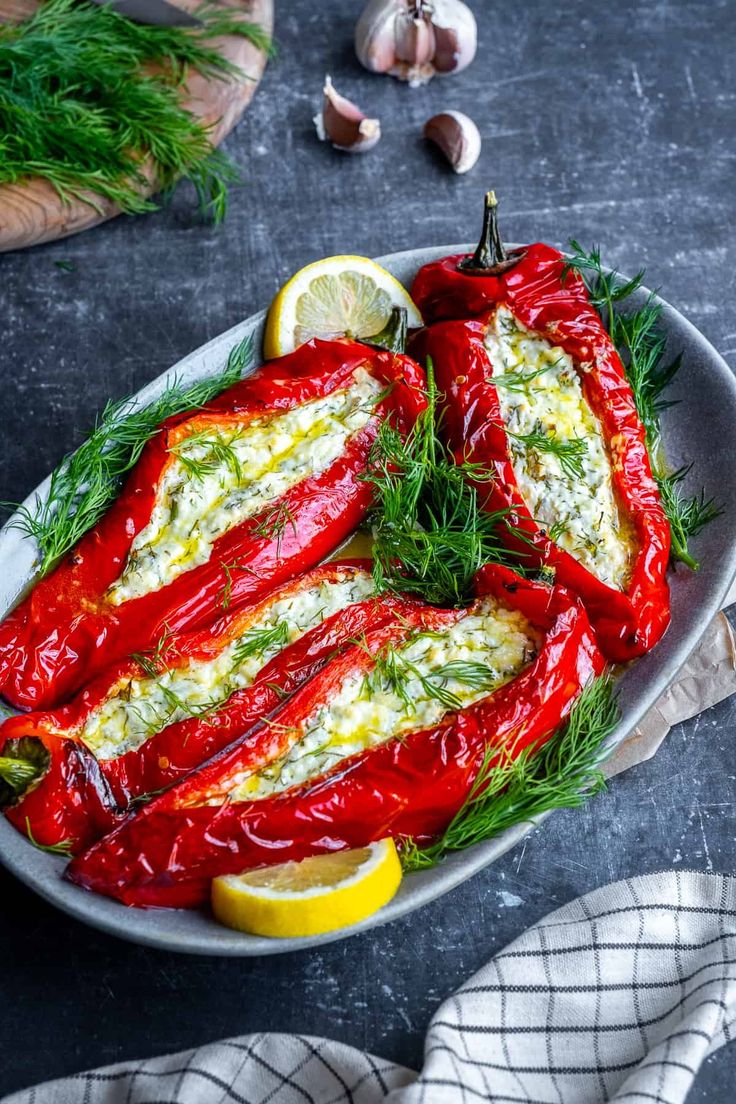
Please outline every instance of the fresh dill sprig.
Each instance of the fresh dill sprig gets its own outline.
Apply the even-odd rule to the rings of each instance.
[[[135,652],[129,657],[140,666],[149,678],[156,679],[163,673],[169,671],[168,659],[172,657],[166,655],[169,651],[173,635],[167,626],[154,646],[150,650],[143,652]]]
[[[165,792],[167,786],[163,786],[159,788],[137,794],[128,800],[127,810],[137,810]]]
[[[617,725],[619,713],[610,676],[603,676],[586,687],[574,706],[566,723],[541,747],[528,747],[514,758],[512,745],[506,752],[490,743],[466,801],[439,838],[427,845],[420,846],[410,839],[401,842],[402,864],[406,870],[421,870],[434,866],[447,855],[490,839],[520,823],[531,821],[554,809],[579,807],[606,786],[599,766],[605,757],[604,744]]]
[[[387,419],[382,423],[373,446],[364,478],[374,487],[375,504],[371,517],[373,533],[374,578],[378,590],[390,589],[416,594],[435,605],[460,605],[467,599],[475,572],[487,562],[512,564],[519,571],[520,560],[505,548],[498,529],[504,513],[482,510],[478,488],[492,477],[475,463],[457,463],[440,436],[437,393],[431,360],[427,363],[427,404],[406,437]]]
[[[674,557],[695,570],[699,564],[688,551],[688,540],[695,536],[710,522],[720,516],[722,509],[713,498],[707,498],[704,490],[693,496],[682,495],[678,486],[690,470],[691,465],[687,465],[673,472],[662,474],[655,472],[655,477],[664,509],[670,523],[672,553]]]
[[[240,638],[233,650],[232,659],[232,665],[234,670],[248,658],[262,656],[268,651],[274,648],[278,650],[284,647],[289,641],[290,632],[288,623],[284,620],[276,622],[275,626],[259,629],[253,628],[246,631]]]
[[[145,716],[142,709],[129,706],[150,734],[156,733],[171,723],[174,717],[182,719],[198,719],[205,718],[222,704],[222,698],[213,698],[197,705],[192,705],[178,694],[165,680],[173,672],[167,661],[171,657],[166,656],[169,635],[167,631],[160,639],[152,652],[132,653],[130,658],[140,666],[147,678],[154,682],[167,707],[163,712],[152,710],[150,716]]]
[[[497,387],[516,393],[523,393],[527,390],[528,384],[555,367],[560,363],[559,359],[553,362],[547,363],[531,371],[517,370],[494,373],[487,381]]]
[[[354,407],[354,411],[368,414],[369,415],[374,415],[378,406],[386,400],[391,394],[395,387],[395,382],[391,381],[383,388],[378,392],[369,396],[362,402],[358,405]]]
[[[233,445],[242,435],[242,431],[235,431],[228,441],[220,431],[209,429],[190,436],[169,449],[177,458],[184,469],[191,478],[201,480],[207,475],[227,467],[239,482],[242,478],[242,469],[238,455]],[[205,455],[201,457],[190,456],[187,450],[201,444],[205,450]]]
[[[264,539],[277,539],[277,554],[279,554],[281,542],[287,525],[291,526],[293,533],[297,534],[296,520],[287,502],[281,501],[269,510],[254,528],[254,534]]]
[[[38,842],[35,838],[31,829],[30,818],[26,816],[26,834],[29,841],[35,848],[46,853],[71,858],[75,842],[74,840],[69,838],[52,845],[45,845]]]
[[[661,309],[650,297],[640,309],[628,314],[614,312],[613,331],[611,335],[617,347],[622,352],[628,379],[632,389],[639,414],[646,431],[649,451],[657,456],[661,445],[660,415],[671,404],[662,397],[665,390],[675,377],[681,365],[681,354],[670,360],[665,359],[666,338],[658,328]]]
[[[566,535],[570,526],[570,517],[565,517],[559,519],[551,525],[546,528],[547,538],[555,544],[559,543],[560,538]],[[544,528],[544,524],[540,522],[540,528]]]
[[[623,313],[616,307],[640,287],[644,276],[643,270],[626,282],[615,270],[607,271],[603,268],[599,250],[595,248],[587,252],[577,241],[571,240],[572,254],[566,259],[565,269],[579,272],[623,362],[639,415],[644,426],[653,475],[659,487],[662,504],[669,521],[671,534],[671,557],[696,570],[699,564],[689,551],[689,540],[723,511],[704,491],[692,497],[682,494],[679,485],[689,470],[688,466],[673,472],[668,467],[662,446],[660,419],[662,411],[672,404],[663,399],[663,393],[680,368],[681,356],[666,360],[666,339],[659,327],[661,308],[651,293],[639,310]]]
[[[481,690],[493,689],[498,680],[498,673],[491,667],[483,662],[455,660],[446,663],[435,669],[432,673],[432,677],[446,679],[452,679],[474,689]]]
[[[233,583],[233,571],[240,567],[240,562],[236,560],[231,562],[220,561],[220,566],[223,572],[224,578],[224,583],[219,595],[219,601],[222,608],[225,612],[229,609],[232,597]]]
[[[416,704],[410,692],[410,685],[413,679],[427,698],[436,700],[448,710],[459,710],[463,704],[460,698],[445,686],[450,679],[477,690],[492,690],[498,683],[497,673],[487,664],[469,661],[450,661],[425,673],[404,654],[405,646],[422,637],[442,638],[442,634],[429,632],[416,632],[409,635],[400,648],[387,643],[374,654],[370,650],[364,637],[355,638],[352,642],[362,648],[371,657],[373,668],[363,681],[363,689],[368,695],[384,688],[396,694],[406,708],[413,712]]]
[[[373,668],[363,681],[363,691],[369,695],[384,687],[397,696],[406,709],[413,709],[413,701],[408,691],[409,673],[405,665],[401,662],[397,649],[387,644],[375,656],[370,653],[374,664]]]
[[[239,14],[207,3],[196,12],[204,25],[191,29],[136,24],[111,9],[76,0],[45,0],[31,18],[17,25],[0,25],[0,184],[16,183],[31,175],[46,179],[65,202],[75,197],[100,211],[103,199],[127,213],[155,210],[157,204],[146,196],[151,173],[157,190],[169,191],[183,177],[192,183],[202,210],[219,222],[226,214],[228,186],[240,180],[235,163],[212,146],[209,128],[182,106],[181,91],[191,68],[213,79],[243,78],[245,74],[210,43],[217,35],[240,35],[270,54],[270,42],[260,26],[243,20]]]
[[[584,439],[577,439],[561,440],[553,432],[549,433],[542,430],[536,430],[523,434],[516,433],[506,428],[506,434],[523,445],[528,449],[551,454],[556,456],[564,473],[574,480],[582,480],[584,474],[582,461],[587,452],[587,445]]]
[[[185,388],[175,379],[159,397],[146,406],[138,406],[130,398],[107,404],[90,436],[74,453],[69,454],[53,472],[47,498],[37,497],[31,507],[8,503],[19,512],[10,524],[35,540],[41,552],[40,575],[45,575],[101,517],[119,492],[123,478],[136,464],[146,443],[158,432],[161,423],[171,416],[202,407],[222,391],[237,382],[252,362],[252,340],[247,338],[231,350],[225,370]]]
[[[288,692],[278,683],[271,681],[267,681],[263,684],[275,693],[279,701],[282,701],[288,697]]]
[[[613,304],[627,298],[641,286],[644,278],[644,270],[640,270],[634,277],[627,281],[623,280],[616,270],[607,271],[603,268],[599,249],[595,246],[588,252],[576,240],[571,239],[570,244],[572,252],[565,260],[565,271],[575,269],[584,277],[593,304],[603,316],[608,326],[610,316],[615,313]]]

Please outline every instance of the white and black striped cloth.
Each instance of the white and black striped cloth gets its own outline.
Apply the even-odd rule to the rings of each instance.
[[[703,1060],[736,1033],[736,878],[687,872],[667,872],[616,883],[586,895],[545,918],[500,953],[438,1008],[428,1029],[423,1070],[419,1074],[347,1046],[308,1036],[265,1034],[230,1039],[171,1056],[117,1065],[67,1078],[6,1097],[5,1104],[296,1104],[462,1104],[485,1100],[497,1104],[591,1104],[612,1100],[634,1104],[677,1104],[684,1101]]]

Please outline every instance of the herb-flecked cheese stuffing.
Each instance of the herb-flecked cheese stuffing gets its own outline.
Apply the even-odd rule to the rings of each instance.
[[[139,748],[151,736],[165,727],[190,716],[206,714],[223,703],[234,693],[251,685],[260,670],[283,648],[339,610],[369,597],[375,588],[368,572],[350,569],[336,578],[323,580],[318,585],[292,593],[271,603],[255,621],[213,660],[190,659],[185,665],[169,668],[156,677],[127,678],[87,719],[79,734],[83,742],[103,761]]]
[[[569,552],[603,583],[624,590],[629,582],[634,540],[630,522],[620,511],[611,479],[611,461],[597,420],[584,398],[579,377],[570,355],[522,326],[507,307],[500,307],[493,315],[485,337],[504,424],[513,435],[508,438],[514,472],[521,496],[533,517],[565,551]],[[577,474],[553,452],[538,448],[518,438],[541,433],[561,443],[581,442]]]
[[[345,759],[387,741],[438,724],[447,713],[468,706],[489,695],[520,672],[535,656],[542,640],[521,612],[505,609],[492,598],[486,598],[440,632],[420,633],[392,650],[390,671],[386,667],[386,657],[372,672],[350,675],[332,698],[309,717],[287,753],[268,766],[244,778],[236,779],[227,799],[235,802],[263,798],[286,790],[321,775]],[[474,669],[472,681],[463,671]]]
[[[115,605],[160,589],[183,573],[208,561],[214,543],[220,536],[278,500],[294,485],[327,469],[342,454],[348,440],[369,422],[381,384],[364,369],[357,369],[353,385],[281,413],[195,433],[176,446],[159,485],[150,520],[133,541],[122,575],[110,588],[107,597]]]

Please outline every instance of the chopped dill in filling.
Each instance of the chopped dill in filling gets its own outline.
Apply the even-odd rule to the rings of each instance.
[[[172,457],[163,474],[149,523],[134,538],[123,572],[106,596],[115,605],[157,590],[185,572],[208,561],[216,539],[274,502],[296,484],[327,469],[342,453],[349,438],[368,424],[382,385],[364,369],[358,369],[353,385],[279,414],[255,418],[243,424],[230,423],[191,435],[171,449]]]
[[[451,624],[435,632],[418,632],[403,643],[381,649],[369,674],[362,672],[349,676],[338,691],[305,722],[288,752],[254,774],[236,779],[225,800],[236,802],[267,797],[319,776],[347,758],[382,743],[437,724],[447,714],[475,703],[506,683],[531,662],[541,645],[541,637],[520,612],[503,608],[492,598],[485,598]],[[222,796],[211,803],[222,803]]]
[[[166,669],[153,677],[126,679],[101,706],[90,715],[78,734],[99,759],[108,760],[137,749],[150,737],[167,726],[192,716],[202,716],[221,705],[234,693],[249,686],[263,667],[286,646],[339,610],[369,597],[374,589],[372,578],[366,571],[347,571],[336,580],[325,579],[314,587],[285,596],[269,605],[261,616],[215,658],[207,661],[192,659],[183,666]]]
[[[514,472],[523,500],[535,520],[548,531],[553,540],[605,584],[624,590],[630,578],[634,541],[631,524],[618,507],[611,477],[611,460],[597,420],[583,396],[580,380],[570,355],[522,326],[507,307],[499,307],[492,317],[484,340],[493,366],[492,382],[496,385],[503,420],[506,427]]]

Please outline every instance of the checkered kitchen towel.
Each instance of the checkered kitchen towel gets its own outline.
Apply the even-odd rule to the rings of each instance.
[[[264,1034],[231,1039],[167,1057],[126,1063],[68,1078],[7,1097],[5,1104],[375,1104],[462,1104],[485,1100],[497,1104],[592,1104],[603,1101],[674,1104],[684,1101],[703,1059],[736,1034],[736,878],[696,873],[666,872],[613,884],[586,895],[545,918],[500,953],[437,1009],[428,1029],[423,1070],[419,1074],[344,1045],[308,1036]]]

